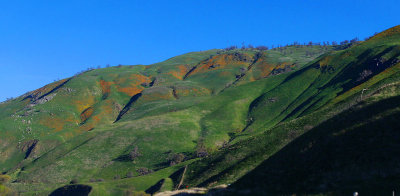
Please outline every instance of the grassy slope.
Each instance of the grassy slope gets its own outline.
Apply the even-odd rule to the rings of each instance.
[[[326,97],[330,98],[327,106],[315,112],[309,109],[304,110],[309,112],[302,112],[303,116],[292,121],[290,116],[280,125],[270,128],[266,127],[267,131],[250,139],[241,141],[210,157],[189,166],[190,175],[185,182],[191,185],[209,186],[217,184],[232,183],[256,167],[263,161],[268,162],[270,157],[298,136],[309,131],[317,133],[323,131],[334,123],[344,121],[348,123],[339,128],[335,127],[332,131],[353,126],[358,127],[357,122],[363,123],[368,117],[364,115],[360,115],[361,111],[370,111],[369,116],[375,111],[379,111],[376,107],[380,105],[387,106],[394,112],[376,116],[377,126],[363,126],[372,132],[385,126],[391,130],[396,130],[395,112],[399,104],[394,100],[399,93],[398,88],[400,72],[400,64],[393,64],[384,71],[379,69],[375,70],[376,75],[372,75],[360,82],[353,82],[358,79],[360,71],[366,69],[371,69],[371,64],[376,65],[375,59],[385,58],[390,61],[399,57],[397,35],[386,37],[378,42],[375,38],[359,45],[332,55],[336,60],[328,64],[335,67],[335,71],[326,76],[321,73],[319,77],[324,76],[324,85],[318,85],[319,81],[315,80],[302,94],[306,94],[312,86],[319,86],[319,91],[308,96],[313,100],[322,100],[316,97]],[[244,188],[250,183],[260,182],[256,185],[248,187],[259,188],[264,191],[262,182],[267,178],[267,171],[276,169],[269,166],[259,166],[258,170],[254,171],[250,176],[258,176],[251,179],[246,177],[238,183],[237,188]],[[327,57],[323,57],[318,61],[298,72],[294,73],[295,77],[288,77],[292,80],[298,77],[307,77],[306,72],[324,64]],[[268,98],[273,98],[279,100],[282,96],[277,95],[279,91],[274,94],[269,91],[269,96],[263,95],[257,102],[263,101],[267,102],[269,110],[274,107]],[[345,112],[336,116],[335,115],[349,108],[366,108],[355,113]],[[363,93],[363,99],[369,97],[362,105],[352,106],[360,101],[362,89],[369,89]],[[350,53],[356,56],[362,55],[363,59],[351,57],[346,58],[341,57]],[[331,124],[322,126],[318,125],[331,117],[335,120],[330,120]],[[281,155],[280,161],[283,161],[294,155]],[[265,110],[259,114],[275,115],[276,113]],[[286,164],[287,169],[294,166],[295,160]],[[359,186],[354,182],[349,182],[349,186],[355,187]],[[301,141],[297,144],[307,145],[311,142]],[[292,193],[301,191],[298,186],[297,189],[291,189]],[[297,107],[308,107],[304,102]],[[303,179],[297,179],[300,183],[307,178],[302,175]],[[277,178],[271,182],[271,187],[275,186],[277,182],[273,183]],[[290,113],[285,106],[284,113]],[[308,184],[304,187],[314,187],[314,185]],[[325,148],[327,150],[335,148],[330,146]],[[316,157],[321,156],[313,154],[309,157]],[[255,109],[262,110],[258,104]],[[379,161],[378,157],[369,159]],[[273,167],[280,167],[280,162]],[[378,149],[376,154],[380,153],[382,149]],[[336,92],[338,96],[331,97]],[[292,98],[292,100],[299,100],[299,98]],[[271,191],[278,191],[270,187]],[[306,168],[303,164],[300,169]],[[350,145],[346,143],[343,148]],[[286,88],[278,86],[278,88],[284,89]],[[289,98],[294,96],[283,96]],[[258,117],[256,111],[254,116]],[[330,82],[327,78],[332,78]],[[380,143],[376,141],[374,145]],[[339,190],[338,186],[334,187]],[[356,61],[348,61],[354,59]],[[390,97],[395,97],[387,100]]]
[[[353,96],[336,104],[328,106],[323,109],[291,121],[285,122],[263,133],[253,136],[246,140],[241,141],[226,148],[210,157],[194,163],[190,165],[187,180],[184,182],[192,186],[208,186],[218,184],[227,184],[232,183],[259,165],[262,161],[266,160],[272,155],[279,151],[283,147],[300,135],[311,130],[316,127],[321,123],[331,118],[336,115],[341,111],[352,107],[360,101],[360,92]],[[380,100],[389,97],[395,96],[399,93],[395,84],[399,84],[400,69],[396,71],[398,72],[369,87],[370,91],[364,98],[370,96],[372,100]],[[389,92],[382,92],[384,89],[388,89]],[[381,87],[388,85],[386,88]]]
[[[235,133],[246,127],[247,112],[251,101],[267,90],[281,83],[289,74],[284,74],[263,79],[259,75],[255,82],[254,77],[250,72],[239,81],[236,76],[242,68],[248,68],[253,62],[258,51],[230,51],[213,50],[204,52],[192,53],[172,58],[164,62],[148,66],[136,66],[114,67],[86,72],[70,79],[54,83],[9,102],[0,105],[1,114],[0,133],[9,139],[1,143],[1,153],[7,158],[0,162],[3,171],[12,174],[14,181],[33,182],[32,187],[39,186],[43,183],[64,183],[74,179],[84,182],[94,179],[112,180],[116,176],[124,177],[130,172],[138,176],[136,169],[144,167],[155,170],[162,169],[168,166],[167,158],[173,153],[184,153],[189,158],[193,157],[195,149],[200,145],[205,145],[210,152],[215,151]],[[276,51],[265,52],[256,66],[262,67],[264,61],[272,70],[285,62],[281,58],[283,54]],[[300,67],[311,58],[302,56],[305,50],[323,51],[316,46],[295,49],[289,64],[297,63]],[[117,123],[113,123],[127,102],[139,92],[142,96],[129,106],[129,110]],[[126,159],[128,152],[138,145],[141,156],[133,162]],[[16,189],[28,191],[30,186],[23,188],[21,184],[16,184]],[[31,142],[38,140],[36,146],[28,153]],[[226,76],[209,78],[209,74],[222,74]],[[247,75],[252,75],[252,81],[244,80]],[[43,103],[40,101],[50,95],[49,101]],[[208,68],[213,65],[218,65],[223,67]],[[193,73],[187,74],[193,69]],[[224,93],[218,93],[223,89]]]
[[[103,190],[118,191],[121,180],[111,180],[116,176],[125,176],[129,171],[138,176],[136,170],[144,167],[155,170],[163,171],[168,168],[175,171],[176,167],[169,167],[168,157],[175,153],[184,153],[188,159],[195,157],[195,150],[203,146],[210,153],[215,153],[212,157],[192,164],[199,168],[188,173],[187,185],[208,185],[213,183],[232,182],[251,170],[296,137],[339,111],[338,106],[345,108],[359,95],[362,88],[378,88],[388,84],[389,79],[399,70],[390,63],[399,55],[397,34],[384,34],[346,50],[329,53],[303,66],[314,58],[305,56],[306,51],[313,51],[315,56],[332,49],[319,46],[305,47],[288,47],[284,51],[274,50],[263,52],[251,50],[238,50],[230,51],[214,50],[188,54],[172,58],[164,62],[148,66],[136,66],[116,67],[90,71],[65,82],[58,82],[9,102],[0,105],[0,134],[8,139],[1,142],[0,151],[6,159],[0,162],[0,169],[14,175],[14,180],[25,182],[50,183],[65,183],[73,179],[86,183],[91,179],[105,179],[107,183],[93,183],[94,192]],[[141,155],[133,162],[127,159],[128,152],[137,146]],[[148,189],[151,183],[144,185],[138,180],[132,184],[142,190]],[[370,69],[374,73],[359,80],[361,71]],[[217,151],[229,142],[234,150]],[[40,104],[43,95],[54,96],[50,101]],[[19,183],[17,190],[30,190]],[[330,109],[320,109],[328,102]],[[33,139],[39,140],[30,150]],[[274,75],[289,70],[298,71]],[[378,68],[374,67],[378,61],[382,65]],[[300,131],[292,131],[290,127],[295,127]],[[212,164],[210,169],[203,169]],[[156,179],[164,179],[167,175]]]

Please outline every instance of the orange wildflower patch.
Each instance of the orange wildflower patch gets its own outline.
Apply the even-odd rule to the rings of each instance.
[[[88,108],[95,104],[96,100],[95,102],[95,97],[93,96],[87,95],[89,96],[85,96],[82,100],[76,100],[73,102],[75,106],[76,106],[78,111],[81,112],[87,108]]]
[[[74,116],[70,113],[65,113],[63,114],[68,116],[61,116],[63,117],[57,116],[51,116],[47,118],[42,118],[39,120],[39,124],[40,124],[51,129],[56,132],[62,131],[64,129],[65,125],[71,123],[71,124],[75,124],[76,122],[76,120]]]
[[[249,62],[239,60],[234,54],[220,54],[222,55],[217,55],[199,64],[197,68],[193,71],[192,71],[190,75],[193,75],[197,73],[203,73],[207,72],[211,70],[224,68],[228,65],[247,65]],[[240,54],[244,57],[248,59],[252,59],[249,55],[245,54]]]
[[[178,70],[174,70],[167,73],[168,74],[173,76],[178,79],[182,80],[185,75],[186,74],[188,70],[187,69],[184,65],[179,65],[178,68]]]
[[[61,131],[64,127],[65,123],[66,125],[66,120],[64,119],[59,118],[55,117],[57,118],[44,118],[40,120],[40,124],[41,124],[53,130],[53,131],[57,132]]]
[[[92,116],[88,122],[83,125],[79,128],[82,131],[91,131],[93,129],[102,122],[105,116],[105,114],[101,113],[98,114],[93,116]]]
[[[102,91],[103,96],[108,96],[110,94],[111,90],[111,88],[112,82],[108,82],[103,80],[100,80],[100,84]]]
[[[274,70],[276,66],[268,63],[266,62],[262,63],[264,64],[260,64],[261,66],[261,70],[260,74],[261,73],[260,77],[263,78],[269,76],[272,71],[273,70]]]
[[[84,122],[92,116],[93,112],[94,111],[92,107],[88,107],[90,108],[85,109],[80,115],[81,122]]]
[[[121,78],[116,80],[117,90],[126,94],[129,96],[132,96],[141,92],[141,91],[145,88],[140,85],[143,83],[150,83],[151,81],[149,77],[142,75],[136,74],[132,74],[128,79],[124,78]],[[128,85],[126,86],[121,86],[121,84]]]
[[[110,121],[109,120],[109,119],[113,119],[117,116],[112,116],[117,113],[114,113],[113,104],[112,100],[106,100],[101,103],[96,105],[96,109],[91,107],[82,112],[81,117],[81,122],[85,122],[85,124],[81,125],[80,130],[81,131],[89,131],[96,127],[100,124],[104,124]]]

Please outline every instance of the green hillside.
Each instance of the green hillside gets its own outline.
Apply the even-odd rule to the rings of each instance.
[[[375,42],[376,38],[352,47],[343,51],[338,51],[328,54],[301,70],[292,74],[291,81],[298,77],[303,78],[302,82],[307,81],[307,72],[317,72],[311,75],[315,78],[299,96],[285,96],[286,100],[292,98],[288,105],[284,99],[285,107],[279,115],[284,115],[283,120],[279,119],[281,123],[273,125],[265,124],[259,125],[263,132],[225,148],[213,156],[190,165],[189,170],[190,177],[186,178],[186,183],[192,186],[214,186],[218,184],[234,183],[231,191],[235,191],[253,195],[262,195],[266,192],[277,194],[330,194],[348,192],[365,189],[364,193],[375,195],[383,190],[388,191],[398,188],[396,182],[400,179],[396,173],[398,163],[394,158],[397,154],[396,149],[396,131],[399,130],[398,117],[399,104],[398,100],[400,79],[399,42],[391,37],[386,37],[380,42]],[[255,103],[263,102],[268,105],[260,115],[264,115],[263,119],[268,119],[267,114],[272,119],[277,117],[276,112],[270,111],[279,100],[280,96],[273,95],[282,91],[274,90],[269,94],[261,96]],[[355,58],[350,55],[346,62],[343,56],[349,53],[363,58]],[[324,72],[323,66],[332,67],[334,71]],[[365,77],[364,70],[371,70],[371,74]],[[259,104],[254,106],[255,111],[262,109]],[[280,88],[284,88],[290,80],[286,80]],[[374,138],[374,133],[381,134],[380,138]],[[324,81],[323,85],[317,85],[320,81]],[[332,59],[328,64],[325,59]],[[358,169],[352,173],[350,169]],[[301,99],[306,94],[307,98]],[[292,93],[297,92],[292,89]]]
[[[90,195],[114,195],[152,193],[193,186],[212,187],[221,184],[231,184],[224,194],[262,194],[266,192],[273,194],[333,194],[365,189],[368,193],[395,188],[396,182],[400,181],[398,151],[399,110],[400,50],[400,25],[381,33],[365,41],[338,46],[308,45],[293,45],[269,50],[247,49],[222,50],[218,49],[185,54],[151,65],[120,66],[91,70],[53,83],[0,104],[0,172],[9,175],[12,179],[4,185],[23,195],[48,195],[56,189],[68,184],[76,184],[57,190],[82,191],[88,190]]]

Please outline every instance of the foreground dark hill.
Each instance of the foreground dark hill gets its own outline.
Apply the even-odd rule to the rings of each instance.
[[[365,41],[338,46],[305,46],[295,45],[266,51],[255,49],[214,50],[185,54],[154,65],[122,66],[91,70],[46,86],[0,105],[0,170],[11,177],[11,183],[5,184],[17,192],[25,194],[46,194],[70,182],[90,185],[90,195],[118,195],[141,191],[154,192],[190,186],[203,186],[210,187],[220,184],[233,184],[226,193],[260,194],[266,192],[281,194],[294,193],[326,193],[338,191],[347,191],[366,186],[388,188],[393,184],[384,182],[390,179],[398,181],[396,158],[389,158],[399,155],[396,149],[398,109],[398,91],[400,64],[400,36],[399,27],[394,27]],[[363,176],[365,180],[364,184],[353,179],[352,174]],[[365,141],[380,130],[380,137]],[[376,172],[382,176],[382,180],[377,180]]]
[[[313,128],[284,147],[238,181],[232,186],[237,190],[262,195],[266,192],[280,194],[286,194],[301,193],[306,194],[333,193],[350,194],[356,191],[363,195],[379,195],[384,193],[389,194],[394,190],[399,190],[400,174],[400,148],[400,125],[398,121],[400,117],[400,96],[396,96],[379,101],[369,99],[360,103]],[[387,92],[379,92],[373,96],[385,96]],[[395,86],[396,90],[398,91],[399,86]]]

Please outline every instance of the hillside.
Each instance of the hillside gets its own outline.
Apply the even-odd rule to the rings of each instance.
[[[186,178],[186,183],[192,186],[212,186],[218,184],[234,183],[230,191],[240,192],[244,194],[261,195],[266,192],[273,194],[350,194],[356,190],[360,191],[364,194],[375,195],[383,191],[390,192],[398,189],[397,182],[399,178],[398,169],[397,150],[399,124],[396,119],[398,119],[399,104],[398,99],[400,74],[398,33],[389,37],[379,38],[385,31],[372,39],[343,51],[339,51],[328,54],[298,72],[293,73],[294,79],[311,70],[320,71],[320,77],[324,75],[321,64],[332,68],[331,73],[326,74],[323,80],[325,84],[315,87],[320,80],[314,80],[303,94],[316,88],[315,93],[291,112],[286,109],[285,113],[289,114],[283,122],[265,129],[263,133],[232,145],[213,156],[190,165],[189,170],[190,177]],[[308,108],[316,107],[321,101],[325,103],[316,110],[307,112]],[[291,115],[301,111],[299,117],[291,119]],[[371,70],[370,74],[366,77],[363,70]],[[328,64],[325,59],[332,59]],[[389,63],[383,59],[390,59]],[[342,55],[350,57],[345,59]]]
[[[278,49],[264,50],[253,49],[213,50],[189,53],[150,65],[121,66],[91,70],[50,84],[9,101],[0,104],[0,171],[12,178],[6,186],[24,195],[38,194],[47,195],[57,188],[70,183],[88,185],[90,195],[118,195],[144,191],[151,193],[195,186],[212,187],[221,184],[232,184],[224,193],[247,194],[289,194],[293,193],[314,194],[340,193],[368,187],[373,191],[391,189],[400,180],[398,160],[399,101],[400,47],[400,25],[375,36],[366,41],[342,46],[305,46],[293,45]]]

